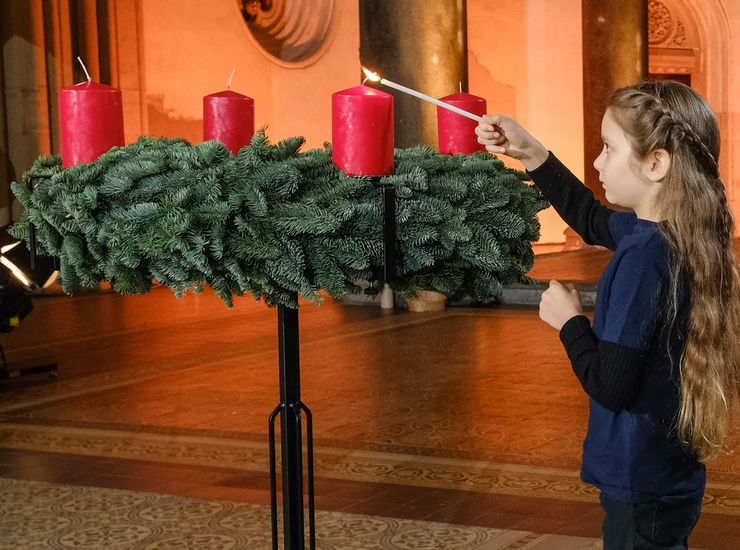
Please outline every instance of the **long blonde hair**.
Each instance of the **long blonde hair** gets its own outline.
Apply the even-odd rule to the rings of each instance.
[[[685,346],[680,358],[680,407],[675,427],[678,437],[703,463],[726,451],[726,439],[740,391],[740,276],[733,242],[734,222],[719,171],[720,136],[717,119],[706,101],[688,86],[671,81],[641,83],[617,90],[609,102],[610,111],[626,134],[636,158],[643,159],[654,150],[665,149],[671,156],[670,168],[655,199],[655,206],[661,218],[658,227],[668,246],[672,256],[668,299],[669,325],[674,326],[678,315],[679,287],[683,281],[689,292],[690,308]]]

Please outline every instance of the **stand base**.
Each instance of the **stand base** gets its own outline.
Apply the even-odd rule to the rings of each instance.
[[[14,369],[10,368],[2,346],[0,344],[0,358],[2,361],[2,366],[0,366],[0,379],[8,379],[39,374],[48,374],[50,378],[56,378],[57,374],[57,365],[52,363]]]
[[[57,378],[57,364],[45,364],[43,365],[33,366],[16,369],[2,368],[0,370],[0,379],[8,379],[40,374],[48,374],[50,378]]]

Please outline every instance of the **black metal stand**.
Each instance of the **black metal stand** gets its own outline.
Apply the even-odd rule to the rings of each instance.
[[[385,283],[391,283],[395,279],[396,241],[396,198],[395,187],[392,185],[385,185],[378,182],[374,182],[376,186],[381,187],[383,195],[384,227],[384,240],[383,267],[381,280]]]
[[[301,550],[305,549],[303,482],[302,440],[301,413],[305,413],[307,433],[308,508],[309,516],[309,549],[315,550],[315,519],[313,463],[313,432],[311,411],[300,400],[300,363],[298,309],[289,308],[281,305],[278,309],[279,364],[280,378],[280,403],[273,411],[268,420],[271,501],[272,545],[274,550],[278,549],[277,486],[276,457],[275,420],[279,413],[281,417],[281,439],[283,515],[283,538],[285,550]]]
[[[0,344],[0,357],[2,361],[2,367],[0,367],[0,379],[7,379],[40,374],[47,374],[52,378],[56,378],[58,368],[56,364],[52,363],[45,364],[13,369],[9,367],[4,351]],[[34,271],[36,267],[36,253],[35,230],[34,224],[30,223],[29,228],[30,271]],[[48,179],[48,176],[29,176],[28,190],[32,192],[38,181]]]
[[[280,374],[280,402],[268,418],[272,543],[273,550],[278,550],[277,480],[275,422],[279,413],[281,418],[281,451],[283,526],[283,550],[305,550],[302,437],[301,414],[305,412],[306,420],[309,531],[309,549],[315,550],[314,470],[313,465],[313,429],[311,412],[301,400],[300,390],[299,310],[278,305],[279,370]],[[373,178],[373,184],[381,188],[383,196],[384,228],[383,272],[378,275],[378,279],[389,284],[395,277],[396,232],[395,207],[396,196],[394,186],[380,184],[380,178]]]
[[[30,269],[33,270],[36,268],[36,248],[35,227],[33,223],[29,223],[29,241],[30,263]],[[28,191],[32,193],[38,183],[36,183],[50,178],[47,176],[43,176],[31,175],[28,179]]]

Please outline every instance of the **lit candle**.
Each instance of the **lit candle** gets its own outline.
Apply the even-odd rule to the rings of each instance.
[[[60,89],[58,95],[62,162],[64,169],[80,163],[90,163],[113,147],[124,145],[124,137],[122,95],[119,89],[92,81],[83,63],[78,56],[88,81]]]
[[[485,147],[477,141],[475,130],[477,122],[449,110],[438,107],[437,111],[439,152],[445,154],[467,154],[479,151],[484,151]],[[461,91],[444,97],[439,100],[479,116],[483,115],[487,112],[486,99],[470,94]]]
[[[394,170],[394,144],[393,97],[385,92],[363,85],[333,93],[332,98],[332,161],[348,175],[359,176],[378,176],[392,174]]]
[[[436,105],[449,110],[478,122],[483,122],[482,117],[469,112],[439,100],[415,90],[380,77],[378,74],[363,67],[363,71],[369,80],[382,84]]]
[[[203,101],[203,141],[217,140],[224,144],[235,156],[240,149],[249,143],[254,134],[254,100],[244,95],[231,91],[230,87],[234,74],[233,70],[227,86],[227,90],[204,96]]]

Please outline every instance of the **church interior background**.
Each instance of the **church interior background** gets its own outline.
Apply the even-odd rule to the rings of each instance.
[[[721,172],[736,220],[740,211],[740,0],[453,0],[392,2],[364,0],[0,0],[0,225],[18,220],[22,209],[8,188],[41,155],[60,154],[57,90],[85,79],[76,57],[84,58],[92,79],[123,90],[126,144],[142,135],[180,137],[195,144],[202,141],[202,97],[222,89],[234,69],[233,89],[255,99],[255,122],[273,142],[301,134],[309,150],[331,140],[331,93],[360,84],[363,61],[387,62],[394,77],[438,98],[462,88],[488,100],[488,111],[513,114],[587,184],[593,155],[589,103],[604,101],[596,81],[613,86],[642,78],[671,78],[689,84],[706,97],[719,119],[722,136]],[[34,376],[0,381],[0,548],[271,548],[268,418],[279,396],[276,311],[245,296],[228,309],[211,290],[177,299],[169,289],[157,285],[146,295],[122,296],[104,286],[70,297],[54,290],[33,296],[34,311],[0,341],[10,364],[57,363],[57,378]],[[597,492],[578,478],[588,404],[555,333],[539,320],[536,306],[475,304],[420,314],[366,302],[326,300],[320,307],[301,301],[300,356],[303,401],[313,410],[316,525],[318,548],[599,549],[602,516]],[[530,278],[570,280],[592,298],[598,276],[608,261],[608,251],[582,244],[550,207],[539,213],[541,233]],[[740,459],[735,452],[710,465],[702,517],[690,542],[704,549],[740,549]],[[396,146],[435,145],[435,109],[399,105]]]

